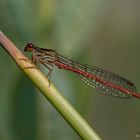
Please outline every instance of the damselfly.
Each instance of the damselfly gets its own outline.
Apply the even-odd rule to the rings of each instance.
[[[126,98],[135,97],[140,98],[140,94],[138,92],[137,94],[136,88],[134,84],[128,80],[118,75],[103,69],[93,66],[79,63],[78,61],[73,59],[73,58],[62,55],[58,53],[54,50],[50,49],[46,49],[37,47],[33,44],[31,43],[29,43],[25,46],[24,51],[31,52],[32,54],[32,60],[35,64],[36,65],[42,64],[46,67],[48,68],[49,72],[48,71],[48,76],[51,76],[53,68],[54,65],[58,67],[60,69],[64,69],[72,72],[77,74],[85,83],[91,87],[96,89],[98,92],[106,95],[110,95],[115,97]]]

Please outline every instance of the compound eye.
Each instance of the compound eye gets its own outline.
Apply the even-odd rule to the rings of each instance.
[[[25,45],[31,48],[35,47],[34,46],[33,43],[28,43]]]
[[[27,43],[24,49],[24,51],[26,51],[30,52],[34,50],[34,46],[33,43]]]

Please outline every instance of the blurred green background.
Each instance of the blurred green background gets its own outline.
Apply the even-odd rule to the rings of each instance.
[[[126,77],[136,84],[138,91],[140,91],[140,62],[140,5],[140,1],[135,0],[131,1],[123,0],[113,1],[107,0],[58,0],[0,0],[0,29],[17,45],[20,50],[23,50],[24,45],[28,42],[33,42],[38,46],[45,48],[52,48],[56,50],[60,53],[78,59],[81,63],[85,63],[97,66],[108,70]],[[48,101],[44,98],[34,86],[30,80],[26,77],[2,48],[0,48],[0,140],[63,140],[79,140],[79,137]],[[78,111],[94,129],[100,136],[104,140],[131,140],[140,139],[140,100],[135,98],[131,99],[120,99],[102,95],[99,94],[79,80],[77,76],[69,72],[55,68],[51,80],[58,89],[63,95]],[[43,69],[43,73],[47,73],[47,69]]]

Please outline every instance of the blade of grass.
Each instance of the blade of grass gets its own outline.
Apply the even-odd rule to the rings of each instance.
[[[101,140],[101,139],[96,133],[88,124],[80,115],[71,105],[57,90],[52,84],[49,87],[49,82],[47,78],[40,70],[36,68],[34,64],[18,50],[12,42],[1,32],[0,33],[0,43],[2,46],[9,54],[16,63],[21,69],[33,82],[36,86],[41,92],[51,103],[56,109],[63,117],[72,127],[82,139],[87,140]]]

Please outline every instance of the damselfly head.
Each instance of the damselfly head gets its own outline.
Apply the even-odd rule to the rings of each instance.
[[[28,52],[32,52],[33,51],[35,47],[33,43],[27,43],[25,47],[24,48],[25,53],[27,51]]]

